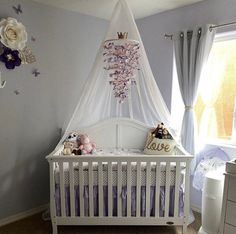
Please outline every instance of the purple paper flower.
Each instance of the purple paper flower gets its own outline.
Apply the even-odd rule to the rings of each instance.
[[[5,65],[7,69],[13,69],[17,66],[20,66],[21,64],[21,60],[19,56],[19,52],[16,50],[12,50],[8,48],[5,47],[3,52],[0,56],[0,61],[1,61],[6,64]]]

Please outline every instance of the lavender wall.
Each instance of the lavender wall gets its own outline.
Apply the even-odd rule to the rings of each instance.
[[[138,24],[143,41],[146,49],[150,64],[158,85],[169,108],[171,108],[172,71],[173,55],[173,51],[172,40],[163,38],[165,33],[172,33],[184,29],[194,27],[198,25],[227,23],[236,21],[236,0],[207,0],[202,2],[170,11],[158,14],[138,20]],[[191,191],[191,205],[200,210],[201,208],[201,193],[192,188]],[[218,33],[236,30],[236,25],[231,27],[226,27],[217,31]],[[236,154],[236,150],[231,148],[226,147],[225,150],[234,158]]]
[[[34,3],[27,1],[0,0],[0,18],[7,17],[15,17],[25,25],[30,39],[33,35],[36,39],[35,43],[29,40],[28,44],[33,50],[37,58],[37,63],[20,67],[13,71],[7,71],[1,62],[2,78],[7,80],[5,89],[0,89],[0,213],[0,219],[16,214],[49,202],[49,185],[48,164],[44,157],[52,151],[59,137],[59,129],[65,121],[69,119],[80,94],[82,86],[93,63],[97,50],[105,32],[107,22],[99,19]],[[22,4],[23,14],[17,15],[13,12],[12,5]],[[34,67],[38,68],[41,74],[37,79],[30,73]],[[15,89],[19,91],[19,95],[14,94]]]

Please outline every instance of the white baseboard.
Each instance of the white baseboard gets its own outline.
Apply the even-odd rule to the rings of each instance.
[[[191,205],[191,208],[192,210],[201,214],[201,212],[202,212],[200,207],[193,205]]]
[[[8,224],[22,219],[33,215],[43,211],[49,208],[49,204],[45,204],[35,208],[22,212],[19,213],[8,217],[0,220],[0,227]]]
[[[49,208],[49,204],[45,204],[45,205],[40,206],[14,215],[8,217],[0,220],[0,227],[11,223],[25,218],[33,215],[43,211]],[[201,213],[201,208],[200,208],[196,206],[192,205],[191,208],[194,211]]]

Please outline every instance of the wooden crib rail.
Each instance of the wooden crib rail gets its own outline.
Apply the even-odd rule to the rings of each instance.
[[[120,161],[125,162],[130,161],[134,162],[138,161],[145,162],[161,162],[159,161],[166,162],[190,162],[194,156],[190,155],[151,155],[143,154],[124,156],[117,156],[111,155],[113,156],[93,155],[81,155],[77,156],[73,155],[55,155],[51,154],[46,157],[46,158],[49,162],[52,161],[57,162],[62,161],[67,162],[74,161],[72,162],[87,161],[91,161],[95,162],[99,161],[106,162],[113,162]]]

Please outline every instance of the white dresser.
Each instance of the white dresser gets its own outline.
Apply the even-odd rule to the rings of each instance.
[[[226,169],[225,178],[224,191],[222,208],[222,212],[220,230],[220,234],[236,234],[236,159],[226,163]]]

